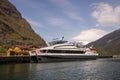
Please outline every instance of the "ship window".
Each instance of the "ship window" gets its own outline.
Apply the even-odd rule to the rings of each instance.
[[[41,50],[42,53],[46,53],[48,51],[46,50]]]
[[[77,51],[65,50],[48,50],[47,53],[73,53],[84,54],[84,51]]]
[[[63,46],[57,46],[53,48],[60,49],[73,49],[77,47],[69,45],[65,45]]]

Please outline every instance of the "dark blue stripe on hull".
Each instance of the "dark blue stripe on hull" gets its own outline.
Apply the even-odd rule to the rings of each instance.
[[[38,56],[38,62],[51,62],[64,61],[69,61],[82,60],[89,60],[96,59],[98,57],[96,56]]]

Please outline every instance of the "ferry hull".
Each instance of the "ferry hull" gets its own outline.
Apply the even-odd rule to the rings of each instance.
[[[37,56],[36,57],[36,62],[54,62],[67,61],[74,61],[87,60],[91,60],[96,59],[99,57],[96,55],[39,55]],[[35,59],[34,58],[34,60],[35,60]]]

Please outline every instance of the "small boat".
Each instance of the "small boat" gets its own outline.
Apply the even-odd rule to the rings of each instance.
[[[50,45],[50,46],[34,50],[30,51],[29,52],[31,59],[32,62],[52,62],[63,61],[67,61],[82,60],[94,59],[98,58],[98,54],[94,48],[92,48],[80,47],[82,46],[78,43],[73,42],[69,42],[62,40],[56,40],[58,41],[53,41],[49,43]]]

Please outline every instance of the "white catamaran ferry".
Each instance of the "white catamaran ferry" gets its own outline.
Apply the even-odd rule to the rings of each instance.
[[[94,59],[98,58],[98,54],[94,48],[91,48],[81,47],[79,43],[72,42],[68,43],[67,41],[59,40],[55,41],[50,42],[50,46],[34,50],[30,51],[29,52],[29,53],[31,57],[31,61],[38,62],[47,62],[56,61],[54,62],[59,61],[68,61],[79,60]]]

